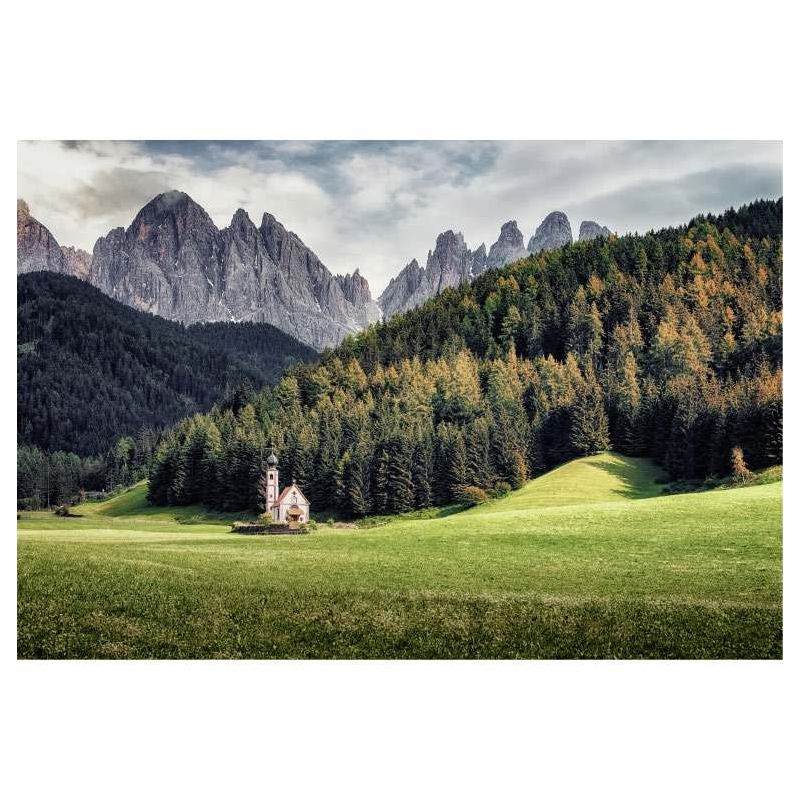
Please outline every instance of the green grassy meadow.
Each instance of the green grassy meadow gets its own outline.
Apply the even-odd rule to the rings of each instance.
[[[153,508],[146,505],[144,484],[110,500],[77,508],[82,517],[63,519],[47,513],[24,513],[18,524],[18,657],[33,658],[780,658],[782,654],[782,482],[664,496],[658,469],[648,462],[608,453],[571,462],[533,481],[506,498],[459,513],[407,515],[373,528],[332,528],[325,525],[306,536],[240,536],[230,532],[230,522],[242,515],[206,514],[202,508]]]

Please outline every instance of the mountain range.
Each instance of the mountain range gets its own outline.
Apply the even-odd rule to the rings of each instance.
[[[357,269],[349,275],[334,275],[297,234],[286,229],[272,214],[264,213],[258,227],[243,209],[237,210],[228,226],[219,230],[205,210],[184,192],[169,191],[154,198],[141,209],[128,228],[117,227],[98,239],[91,254],[78,248],[61,246],[47,228],[33,216],[24,200],[17,201],[18,274],[44,270],[78,277],[128,306],[186,324],[225,321],[267,322],[318,351],[337,345],[345,337],[379,321],[420,305],[448,287],[459,285],[486,271],[542,251],[560,247],[573,241],[569,219],[561,212],[552,212],[541,222],[525,248],[523,235],[514,220],[503,223],[498,240],[487,250],[484,243],[472,251],[461,233],[450,230],[440,233],[423,269],[414,258],[392,279],[377,301],[372,299],[369,284]],[[611,235],[609,229],[585,220],[580,227],[579,240]]]
[[[438,295],[443,289],[467,282],[488,269],[496,269],[530,255],[568,245],[574,240],[568,217],[562,212],[557,211],[549,214],[538,227],[525,248],[523,235],[514,219],[501,225],[500,236],[487,253],[485,244],[481,244],[474,252],[465,243],[463,234],[448,230],[438,236],[434,250],[429,251],[425,268],[420,267],[416,259],[407,264],[390,282],[377,301],[385,318],[409,310]],[[583,221],[580,226],[579,241],[612,235],[610,230],[592,221]]]

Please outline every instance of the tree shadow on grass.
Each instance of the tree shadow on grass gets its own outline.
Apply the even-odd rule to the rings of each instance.
[[[614,477],[621,484],[611,492],[626,499],[645,499],[660,495],[663,488],[655,481],[659,474],[657,470],[649,465],[643,468],[637,468],[636,464],[621,460],[607,461],[590,462],[590,466],[600,470]]]

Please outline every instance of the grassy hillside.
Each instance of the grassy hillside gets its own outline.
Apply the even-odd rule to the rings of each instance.
[[[661,494],[663,487],[655,481],[664,477],[661,469],[648,460],[628,457],[615,453],[603,453],[569,462],[530,482],[521,489],[491,507],[493,511],[523,511],[541,508],[578,505],[648,498]]]
[[[63,520],[34,513],[19,522],[18,546],[18,653],[20,657],[564,657],[774,658],[782,656],[782,578],[781,509],[782,483],[682,495],[658,496],[657,471],[647,462],[609,454],[576,461],[530,483],[508,498],[458,514],[431,519],[398,519],[383,527],[365,530],[321,528],[310,536],[240,537],[218,521],[187,525],[175,520],[197,521],[199,509],[149,509],[142,504],[142,486],[106,503],[79,509],[84,518]]]
[[[188,524],[199,522],[211,522],[230,523],[237,519],[244,519],[248,514],[219,513],[213,512],[203,506],[155,507],[147,502],[147,481],[142,481],[123,493],[99,503],[86,504],[75,511],[86,516],[89,522],[97,518],[121,518],[123,522],[143,521]]]

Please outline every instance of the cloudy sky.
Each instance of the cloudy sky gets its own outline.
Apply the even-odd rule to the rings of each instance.
[[[18,146],[18,195],[28,202],[32,213],[63,243],[91,250],[97,238],[117,226],[127,227],[139,209],[156,194],[173,188],[187,192],[207,210],[219,228],[227,225],[236,209],[242,206],[257,225],[268,210],[303,239],[333,272],[348,272],[358,267],[369,280],[375,296],[412,257],[423,263],[438,233],[449,228],[462,231],[470,247],[495,242],[502,222],[516,219],[526,242],[547,212],[560,209],[570,217],[574,235],[583,219],[592,219],[620,233],[682,223],[700,211],[717,211],[761,197],[779,197],[782,192],[782,146],[774,142],[623,141],[619,142],[540,141],[258,142],[163,141],[159,142],[20,142]]]

